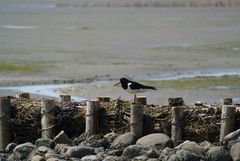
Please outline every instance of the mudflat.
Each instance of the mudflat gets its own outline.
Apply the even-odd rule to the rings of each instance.
[[[115,80],[121,77],[129,77],[135,79],[147,79],[155,76],[170,75],[192,72],[202,72],[206,73],[239,71],[240,67],[240,8],[229,7],[221,8],[198,8],[180,7],[158,8],[140,7],[62,7],[51,5],[42,5],[34,6],[10,4],[7,1],[0,6],[0,86],[59,83],[91,82],[97,80]]]

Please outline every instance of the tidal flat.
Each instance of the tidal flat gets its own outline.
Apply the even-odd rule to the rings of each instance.
[[[178,73],[193,72],[206,73],[239,71],[240,49],[240,8],[236,7],[209,8],[173,7],[139,7],[77,7],[52,5],[50,1],[35,5],[35,1],[25,1],[20,7],[18,2],[3,1],[0,5],[0,58],[1,62],[0,77],[0,86],[16,86],[38,84],[81,83],[85,84],[78,95],[90,97],[104,93],[95,86],[95,82],[104,81],[110,82],[117,80],[121,77],[126,77],[136,80],[151,80],[156,76],[162,76],[167,75],[174,76]],[[181,80],[174,80],[151,82],[160,88],[155,95],[153,101],[149,98],[150,102],[161,102],[168,97],[189,95],[187,99],[194,96],[193,101],[212,97],[212,102],[216,102],[221,97],[227,97],[240,98],[235,82],[238,82],[238,76],[227,77]],[[108,91],[104,94],[115,96],[125,94],[123,93],[113,94],[116,89],[112,90],[111,82]],[[203,85],[204,88],[194,88]]]

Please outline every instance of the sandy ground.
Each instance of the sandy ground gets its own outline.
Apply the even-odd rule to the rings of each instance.
[[[146,79],[158,75],[172,74],[196,71],[204,72],[236,70],[240,69],[239,59],[240,61],[240,8],[103,8],[99,7],[91,8],[61,8],[40,6],[39,8],[19,7],[15,8],[11,6],[9,9],[0,5],[0,68],[0,86],[6,86],[25,85],[32,84],[90,82],[97,80],[116,80],[122,77],[129,77],[135,79]],[[28,64],[33,67],[37,65],[42,70],[37,72],[20,71],[8,69],[4,70],[1,64],[9,64],[17,66]]]

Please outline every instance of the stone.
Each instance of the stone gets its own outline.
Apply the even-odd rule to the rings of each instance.
[[[127,161],[130,159],[122,156],[107,156],[107,157],[102,160],[105,161]]]
[[[107,143],[106,137],[105,139],[102,135],[96,134],[97,135],[93,135],[87,138],[78,145],[93,147],[94,148],[98,147],[102,147],[106,148],[108,145],[108,141]]]
[[[213,145],[208,141],[204,141],[200,143],[200,146],[204,148],[206,152],[207,151],[212,147],[215,145]]]
[[[87,139],[88,135],[88,133],[84,132],[86,133],[83,133],[78,137],[73,140],[73,145],[77,145],[76,146],[78,145],[83,141]]]
[[[161,133],[153,133],[155,134],[150,134],[143,137],[137,140],[136,144],[138,145],[147,146],[153,146],[155,149],[160,150],[164,149],[166,147],[171,147],[173,146],[173,142],[170,137],[165,134]]]
[[[24,143],[19,145],[14,148],[13,153],[15,156],[17,158],[21,160],[23,160],[27,158],[30,153],[31,153],[34,148],[34,145],[32,143],[28,142],[26,143]]]
[[[70,157],[82,158],[83,157],[87,155],[95,155],[94,148],[82,146],[74,146],[72,147],[68,147],[66,152],[65,154]]]
[[[144,147],[140,145],[131,145],[127,147],[126,147],[123,152],[122,156],[129,157],[127,158],[132,158],[140,156],[147,156],[149,158],[157,158],[158,156],[154,150],[150,146],[146,147],[146,146]]]
[[[46,161],[45,158],[39,155],[36,155],[32,157],[31,160],[32,161]]]
[[[37,150],[40,152],[40,153],[44,155],[45,154],[51,152],[53,152],[53,149],[49,148],[50,147],[41,146],[40,147],[39,146]]]
[[[13,150],[17,145],[16,143],[10,143],[6,146],[5,150],[6,152],[11,153]]]
[[[175,151],[177,150],[167,147],[165,148],[158,153],[159,155],[159,159],[162,160],[168,160],[169,156],[173,155],[177,152]]]
[[[188,140],[184,142],[176,147],[174,148],[178,150],[180,149],[190,151],[196,153],[196,154],[205,155],[206,151],[203,147],[194,142],[190,141],[188,141]]]
[[[211,147],[207,152],[207,157],[208,155],[209,160],[214,161],[230,161],[232,160],[229,152],[221,146],[213,146],[215,147]]]
[[[198,155],[194,153],[187,150],[178,150],[176,153],[176,155],[180,156],[183,160],[184,161],[201,161],[202,158]]]
[[[233,144],[230,149],[230,154],[233,160],[234,161],[240,161],[240,142]]]
[[[54,158],[50,158],[45,161],[67,161],[64,159]]]
[[[55,137],[53,141],[58,144],[71,144],[72,141],[71,140],[64,131],[62,131],[56,136]]]
[[[110,147],[111,148],[115,149],[123,147],[127,147],[129,145],[135,144],[136,142],[136,135],[133,133],[130,132],[123,134],[117,137],[113,142]]]
[[[176,154],[172,155],[171,155],[167,161],[184,161],[182,157],[178,155],[174,155]]]
[[[82,161],[101,161],[101,159],[96,155],[87,155],[89,156],[82,157],[81,160]]]
[[[43,146],[51,148],[54,148],[55,145],[53,140],[51,139],[46,139],[40,138],[35,141],[35,145],[38,147]]]
[[[232,140],[237,140],[240,136],[240,129],[239,129],[235,131],[230,133],[224,137],[223,141],[226,142],[228,142]]]
[[[107,133],[109,134],[105,134],[104,137],[109,144],[113,142],[119,135],[118,133]]]

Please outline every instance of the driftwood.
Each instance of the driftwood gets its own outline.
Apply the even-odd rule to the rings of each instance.
[[[219,138],[221,121],[221,106],[219,105],[189,107],[185,105],[183,112],[182,126],[182,139],[187,141],[187,139],[199,142],[204,140],[208,140],[212,142],[218,142]],[[41,116],[40,112],[41,100],[19,99],[14,98],[10,100],[12,104],[11,125],[11,140],[17,143],[19,143],[36,140],[37,138],[41,137]],[[99,114],[98,125],[98,132],[104,134],[111,132],[121,133],[130,132],[130,102],[118,99],[107,102],[100,102],[98,114]],[[55,123],[54,129],[56,134],[63,130],[70,138],[76,137],[85,132],[86,111],[87,101],[81,102],[57,102],[56,107]],[[172,107],[168,105],[164,106],[152,105],[145,105],[143,109],[143,135],[161,132],[171,136],[172,120]],[[235,129],[240,128],[240,112],[237,110],[235,125]]]

